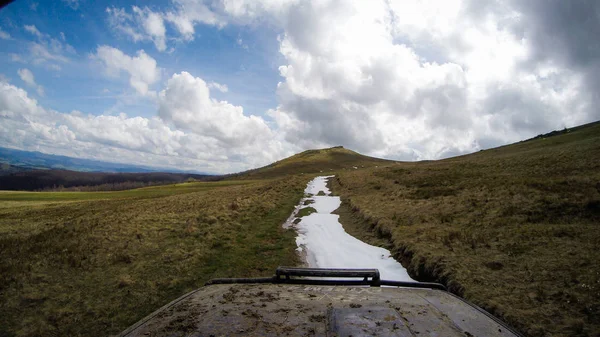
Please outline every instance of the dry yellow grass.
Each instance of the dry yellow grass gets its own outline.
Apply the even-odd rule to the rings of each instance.
[[[308,150],[276,162],[264,167],[240,173],[231,177],[246,179],[260,179],[280,177],[289,175],[300,174],[331,174],[334,172],[359,169],[384,165],[392,163],[392,161],[362,155],[339,146],[325,149]]]
[[[70,193],[40,193],[0,192],[0,336],[67,335],[100,336],[117,333],[157,307],[215,277],[269,276],[277,265],[296,263],[294,233],[280,227],[301,197],[311,174],[338,174],[331,186],[343,198],[342,222],[352,234],[375,244],[388,246],[414,277],[424,281],[439,281],[509,322],[529,336],[600,336],[600,202],[600,124],[595,124],[558,136],[531,141],[441,161],[414,163],[397,163],[363,156],[341,148],[307,151],[259,170],[247,172],[234,178],[259,178],[268,180],[233,180],[214,183],[195,183],[116,192]]]
[[[383,237],[397,258],[403,261],[412,276],[422,281],[442,281],[451,289],[506,320],[528,336],[600,336],[600,200],[600,124],[594,124],[562,135],[535,140],[446,160],[415,163],[398,163],[380,168],[341,172],[332,183],[333,191],[342,196],[345,206],[341,211],[352,234],[378,245]]]
[[[0,336],[104,336],[117,333],[160,306],[216,277],[270,276],[278,265],[294,265],[297,261],[293,232],[284,230],[280,227],[301,197],[308,178],[294,177],[283,180],[241,182],[197,183],[104,194],[100,197],[95,193],[68,194],[24,193],[1,193],[0,198],[0,313]]]

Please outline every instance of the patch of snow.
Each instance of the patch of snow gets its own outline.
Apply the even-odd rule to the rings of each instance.
[[[340,197],[324,196],[314,196],[310,199],[315,202],[307,206],[315,208],[318,213],[325,214],[329,214],[336,210],[340,205]]]
[[[290,218],[293,220],[298,210],[305,207],[314,207],[317,212],[301,218],[300,222],[294,225],[289,219],[286,223],[287,227],[294,227],[298,234],[296,241],[298,251],[303,253],[309,267],[320,268],[378,268],[382,279],[402,281],[412,281],[405,268],[398,262],[392,258],[390,252],[386,249],[370,245],[361,241],[346,233],[339,221],[339,216],[331,213],[340,206],[341,202],[340,198],[336,196],[331,196],[331,191],[326,187],[327,179],[334,176],[320,176],[309,182],[305,191],[309,197],[302,200],[300,205],[307,199],[315,202],[305,206],[298,206]],[[316,196],[321,190],[326,196]]]
[[[325,195],[330,195],[331,191],[327,188],[327,179],[335,176],[333,175],[329,175],[331,176],[321,176],[317,177],[308,183],[307,188],[306,186],[305,193],[308,194],[313,195],[317,195],[320,191],[324,191]]]

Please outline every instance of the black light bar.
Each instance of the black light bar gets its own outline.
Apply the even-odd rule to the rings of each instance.
[[[267,278],[219,278],[208,281],[205,285],[220,284],[231,284],[240,283],[251,284],[266,283],[281,284],[325,285],[356,286],[369,286],[373,287],[388,286],[416,288],[437,289],[446,291],[446,287],[440,283],[395,281],[387,280],[381,280],[378,269],[346,269],[312,268],[278,267],[275,276]],[[362,278],[362,280],[345,280],[339,278]],[[335,278],[337,279],[312,279],[306,277]]]
[[[323,268],[307,268],[285,267],[278,267],[276,271],[276,277],[279,278],[284,277],[288,281],[292,276],[303,277],[325,277],[348,278],[363,278],[366,282],[370,278],[372,282],[378,282],[380,279],[380,274],[378,269],[345,269]]]

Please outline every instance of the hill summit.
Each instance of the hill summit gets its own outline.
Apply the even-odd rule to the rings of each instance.
[[[331,148],[308,150],[304,151],[261,168],[251,170],[240,173],[239,176],[250,178],[269,178],[282,176],[290,174],[299,174],[324,173],[342,170],[349,170],[388,164],[394,161],[366,156],[340,146],[331,147]]]

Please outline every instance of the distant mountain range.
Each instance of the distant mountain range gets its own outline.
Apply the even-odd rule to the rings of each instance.
[[[60,170],[67,170],[85,172],[133,173],[156,172],[182,173],[207,174],[199,171],[188,171],[166,168],[161,168],[138,165],[106,162],[102,161],[47,154],[39,152],[24,151],[0,147],[0,172],[7,173],[19,171],[38,170],[47,170],[51,169]]]

